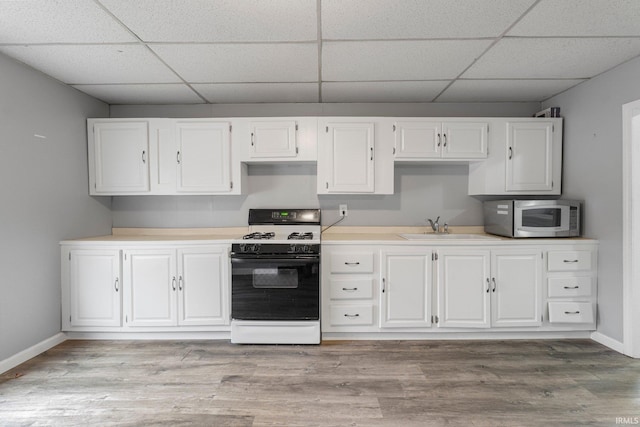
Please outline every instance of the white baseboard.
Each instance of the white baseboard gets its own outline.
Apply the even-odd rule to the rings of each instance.
[[[591,339],[605,346],[610,348],[615,351],[624,354],[624,344],[605,335],[596,331],[591,334]]]
[[[4,360],[0,361],[0,374],[5,372],[44,352],[67,340],[66,335],[61,332],[34,345]]]

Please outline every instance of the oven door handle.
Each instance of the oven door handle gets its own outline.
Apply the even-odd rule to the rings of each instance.
[[[255,256],[255,255],[248,257],[231,255],[231,263],[241,264],[245,264],[257,261],[273,261],[281,263],[301,264],[305,264],[311,262],[319,262],[319,256],[299,256],[291,257],[271,256],[259,256],[261,255]]]

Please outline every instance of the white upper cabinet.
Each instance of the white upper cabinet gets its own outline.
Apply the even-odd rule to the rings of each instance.
[[[277,121],[260,121],[251,123],[251,144],[250,157],[255,158],[294,157],[297,155],[297,133],[298,127],[295,121]]]
[[[489,139],[489,154],[487,159],[481,162],[477,162],[469,164],[469,195],[561,195],[562,151],[562,119],[558,118],[545,119],[532,118],[530,119],[495,119]]]
[[[513,122],[507,124],[507,151],[506,174],[506,191],[551,191],[553,187],[553,172],[552,168],[553,162],[553,124],[548,122]]]
[[[230,168],[231,164],[230,147],[230,122],[204,122],[176,121],[177,150],[176,154],[177,170],[177,191],[189,193],[220,193],[231,192],[232,188]]]
[[[416,119],[403,119],[395,122],[393,126],[394,134],[394,152],[396,160],[401,161],[450,159],[460,160],[469,159],[482,159],[487,157],[488,122],[455,120],[445,121],[422,120]]]
[[[233,162],[234,155],[231,140],[231,122],[206,119],[155,119],[88,119],[89,143],[90,194],[95,195],[130,195],[139,194],[164,195],[187,194],[241,194],[246,169],[239,161]]]
[[[319,120],[318,131],[318,194],[355,194],[359,193],[372,194],[393,194],[393,163],[390,144],[390,133],[385,135],[381,122],[373,120],[343,119]]]
[[[88,149],[90,176],[90,195],[127,194],[145,193],[149,191],[149,139],[148,122],[144,120],[137,121],[113,121],[90,123],[88,127],[88,134],[89,142]]]
[[[238,150],[238,155],[234,157],[236,161],[252,164],[269,163],[282,163],[315,162],[317,158],[317,117],[261,117],[259,118],[232,118],[231,122],[233,127],[234,143]]]

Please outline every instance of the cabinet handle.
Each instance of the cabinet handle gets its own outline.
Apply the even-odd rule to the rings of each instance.
[[[447,147],[447,137],[446,133],[443,133],[443,138],[444,144],[443,142],[443,147]]]
[[[385,293],[386,289],[386,282],[385,278],[382,278],[382,293]]]
[[[437,147],[440,147],[441,145],[441,135],[439,132],[437,135],[438,140]]]
[[[566,259],[562,261],[565,263],[577,263],[580,261],[576,259],[572,260],[566,260]]]
[[[355,318],[359,317],[359,314],[357,313],[352,315],[350,314],[344,314],[344,317],[351,318]]]
[[[345,265],[353,266],[358,265],[360,265],[360,262],[345,262]]]
[[[357,291],[358,290],[357,286],[356,288],[344,288],[343,286],[342,290],[344,291],[351,292]]]
[[[181,155],[180,151],[177,151],[176,160],[178,164],[181,164]]]
[[[172,290],[175,291],[176,291],[176,279],[175,275],[172,279]]]
[[[115,281],[114,288],[115,286],[115,291],[118,292],[119,292],[119,278],[116,278]]]
[[[374,151],[373,147],[370,148],[371,154],[370,160],[373,161],[374,159]]]
[[[492,292],[495,292],[496,290],[496,282],[495,278],[490,279],[492,280],[493,286]]]
[[[251,136],[251,146],[254,146],[254,134],[252,131]]]
[[[181,276],[179,276],[178,287],[181,292],[183,289],[183,277]]]
[[[142,162],[145,163],[146,163],[146,150],[143,150],[142,153]]]
[[[513,156],[513,152],[512,147],[509,147],[509,154],[508,159],[511,160]]]
[[[577,286],[564,286],[564,289],[579,289],[579,286],[575,285]]]
[[[564,314],[569,315],[575,315],[580,314],[580,311],[575,311],[571,312],[569,311],[565,311]]]
[[[490,291],[490,279],[488,278],[486,279],[487,285],[486,293],[489,293]]]

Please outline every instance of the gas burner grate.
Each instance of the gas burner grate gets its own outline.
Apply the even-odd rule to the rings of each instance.
[[[311,232],[294,232],[290,234],[289,233],[288,240],[312,240],[313,238],[313,233]]]
[[[274,232],[254,232],[243,236],[243,239],[247,240],[251,239],[252,240],[267,240],[272,239],[276,236]]]

